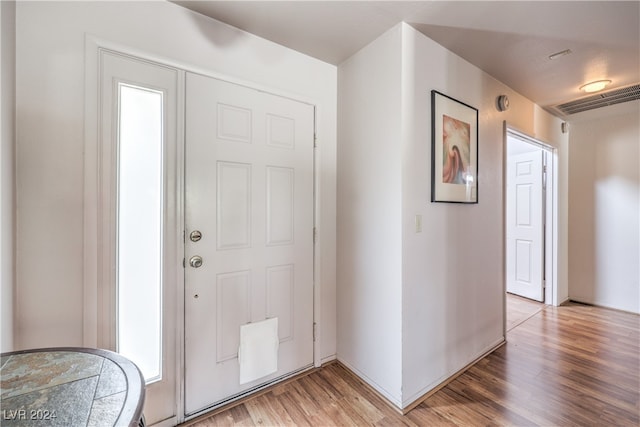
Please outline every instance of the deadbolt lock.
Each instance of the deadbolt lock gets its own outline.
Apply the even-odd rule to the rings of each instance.
[[[191,232],[189,236],[191,241],[193,242],[197,242],[202,239],[202,234],[199,230],[195,230]]]

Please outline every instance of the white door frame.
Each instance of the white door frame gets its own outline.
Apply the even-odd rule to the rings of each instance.
[[[126,45],[87,34],[85,38],[85,58],[84,159],[83,228],[83,346],[96,348],[102,334],[100,314],[100,291],[103,287],[99,263],[103,253],[99,237],[101,202],[99,189],[101,160],[99,156],[100,125],[99,98],[100,67],[99,60],[100,49],[104,49],[186,72],[193,72],[314,106],[314,139],[318,141],[318,100],[240,79],[155,54]],[[320,223],[321,207],[319,195],[321,170],[319,145],[314,143],[313,223],[316,230],[313,249],[313,322],[314,334],[313,363],[315,367],[321,367],[321,292],[320,257],[322,245],[322,234],[317,229]],[[157,425],[162,427],[174,425],[185,421],[184,408],[184,383],[182,373],[184,369],[184,274],[177,279],[176,302],[177,306],[175,323],[176,329],[176,393],[178,397],[176,418],[169,419]],[[184,233],[184,149],[184,96],[178,98],[177,139],[177,198],[182,201],[178,222],[180,229],[175,232]],[[177,250],[184,254],[185,242]]]
[[[181,71],[174,67],[169,67],[96,42],[87,44],[85,92],[85,112],[84,243],[84,284],[83,345],[87,347],[97,347],[117,351],[116,339],[117,311],[115,274],[116,226],[114,213],[116,206],[116,190],[114,185],[117,162],[114,148],[104,139],[103,114],[107,111],[102,104],[103,67],[101,61],[108,56],[124,60],[131,59],[131,63],[165,69],[175,76],[175,86],[172,94],[171,117],[166,118],[174,125],[166,137],[163,172],[166,198],[163,251],[163,335],[162,340],[167,343],[164,351],[167,356],[163,372],[175,387],[172,392],[176,401],[172,409],[173,415],[155,425],[175,425],[178,416],[180,375],[178,355],[180,339],[174,335],[180,332],[175,327],[178,310],[176,298],[182,278],[181,264],[183,251],[180,245],[182,240],[181,224],[182,218],[181,170],[182,119],[180,99],[183,98],[181,84]]]
[[[545,296],[545,304],[556,306],[560,303],[558,299],[558,224],[558,150],[553,146],[516,129],[505,122],[503,130],[503,240],[504,255],[506,259],[506,225],[507,207],[506,203],[507,169],[507,138],[510,136],[536,146],[545,151],[547,160],[546,199],[545,226],[545,277],[546,281]],[[506,262],[503,262],[504,271],[503,276],[503,287],[506,294]],[[505,335],[506,333],[506,295],[504,301],[505,309]]]

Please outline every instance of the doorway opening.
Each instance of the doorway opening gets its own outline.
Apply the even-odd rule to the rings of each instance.
[[[506,330],[516,326],[541,310],[545,305],[557,305],[556,284],[556,256],[557,240],[556,221],[557,213],[556,193],[556,175],[557,153],[555,149],[541,141],[507,127],[505,139],[505,289],[507,293],[506,302]]]

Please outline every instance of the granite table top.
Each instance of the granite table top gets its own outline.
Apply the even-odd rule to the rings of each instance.
[[[82,426],[138,426],[141,420],[145,393],[144,380],[138,368],[132,362],[116,353],[104,350],[80,348],[50,348],[4,353],[0,356],[0,426],[63,426],[67,427]]]

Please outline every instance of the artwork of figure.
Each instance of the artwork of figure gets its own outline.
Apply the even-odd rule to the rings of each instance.
[[[470,172],[469,168],[470,162],[470,126],[469,124],[443,114],[443,158],[442,179],[444,183],[461,184],[467,184],[467,177]]]

